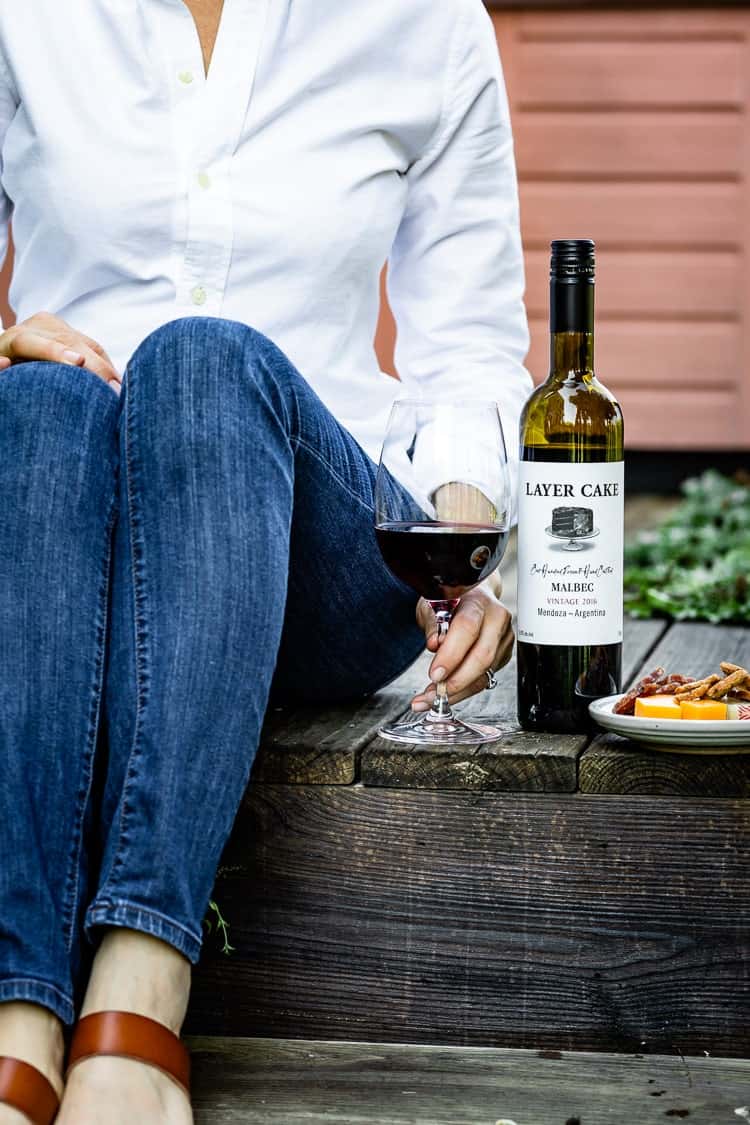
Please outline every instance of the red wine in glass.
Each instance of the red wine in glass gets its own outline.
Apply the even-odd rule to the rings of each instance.
[[[509,533],[496,527],[435,521],[425,522],[386,523],[376,527],[376,537],[384,560],[392,573],[429,601],[458,601],[463,594],[485,579],[497,566],[504,553]]]
[[[393,574],[432,604],[442,641],[461,597],[490,575],[503,557],[509,534],[510,492],[502,428],[496,404],[399,400],[394,406],[385,440],[375,490],[375,533],[383,559]],[[417,744],[489,742],[502,736],[496,726],[463,722],[451,712],[444,685],[440,684],[431,711],[413,721],[389,725],[379,732],[386,739]]]

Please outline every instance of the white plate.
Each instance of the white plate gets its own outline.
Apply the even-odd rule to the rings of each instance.
[[[599,699],[589,704],[589,711],[594,720],[605,729],[615,732],[656,750],[680,753],[727,754],[750,753],[750,720],[690,720],[656,719],[614,714],[612,708],[623,695],[618,694]]]

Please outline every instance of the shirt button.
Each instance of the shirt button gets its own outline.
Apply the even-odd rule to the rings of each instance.
[[[209,175],[204,172],[198,173],[197,179],[198,183],[202,189],[207,190],[211,185],[211,179]]]
[[[187,85],[191,84],[194,80],[194,76],[191,70],[183,70],[179,72],[178,77],[179,81],[184,84]]]
[[[191,298],[194,305],[201,306],[206,302],[207,296],[205,288],[201,286],[195,286],[191,291]]]

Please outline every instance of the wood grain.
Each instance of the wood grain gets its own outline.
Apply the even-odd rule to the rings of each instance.
[[[562,190],[558,182],[531,181],[523,185],[522,227],[525,247],[548,250],[550,241],[562,231],[588,231],[600,251],[618,248],[684,249],[700,247],[712,250],[741,247],[743,240],[742,224],[744,189],[741,183],[694,183],[686,182],[648,183],[577,183],[574,190]]]
[[[618,115],[596,112],[573,114],[560,111],[515,115],[518,171],[522,179],[613,180],[701,179],[716,180],[739,177],[742,173],[742,142],[744,130],[741,116],[733,112],[697,113],[679,113],[633,111]]]
[[[556,108],[620,109],[625,108],[728,108],[742,106],[745,95],[743,44],[734,42],[655,42],[641,44],[636,52],[630,43],[609,42],[603,47],[601,43],[583,42],[568,43],[562,52],[558,42],[522,41],[518,65],[524,72],[524,87],[517,104],[521,109]]]
[[[553,742],[548,736],[519,730],[514,723],[499,741],[476,747],[424,747],[396,744],[377,739],[362,752],[361,781],[365,786],[403,787],[413,789],[459,789],[483,791],[573,793],[577,787],[577,760],[587,741],[587,735],[558,736]]]
[[[679,754],[650,751],[616,735],[602,734],[596,738],[591,747],[581,755],[578,768],[579,788],[582,793],[617,794],[663,796],[746,798],[750,797],[750,754],[736,755],[711,755]]]
[[[671,389],[619,386],[608,377],[602,368],[602,380],[615,393],[622,407],[625,420],[627,449],[667,451],[671,448],[709,451],[736,450],[743,447],[746,420],[742,414],[739,386],[731,390],[713,389],[708,385],[704,391],[686,387],[681,393]],[[635,419],[635,426],[631,428],[628,419]]]
[[[598,796],[540,796],[344,787],[259,786],[249,794],[225,857],[229,872],[215,888],[237,950],[230,958],[208,949],[195,977],[190,1030],[206,1033],[630,1051],[642,1050],[746,1056],[750,1051],[750,936],[746,922],[750,908],[750,808],[740,801]]]
[[[671,625],[639,670],[639,675],[643,675],[657,665],[661,665],[670,671],[681,671],[688,675],[703,676],[713,671],[720,672],[719,663],[727,660],[750,668],[750,629],[742,626],[718,626],[703,622],[678,622]]]
[[[622,675],[623,684],[629,684],[650,654],[668,627],[667,622],[660,620],[641,620],[625,616],[623,633],[623,652]],[[639,528],[652,527],[653,512],[663,513],[673,505],[668,501],[664,503],[655,498],[651,498],[639,504],[637,500],[626,502],[625,534],[627,539],[632,518],[629,518],[629,508],[634,508],[636,513],[640,513],[638,524]],[[651,512],[650,520],[644,513]]]
[[[411,696],[424,686],[427,679],[425,661],[414,665],[395,681],[368,699],[323,707],[272,708],[267,715],[252,775],[252,782],[322,785],[329,784],[350,784],[355,780],[357,759],[360,749],[372,739],[382,724],[396,720],[403,712]]]
[[[196,1125],[360,1125],[488,1125],[513,1120],[522,1125],[559,1125],[576,1120],[594,1125],[662,1125],[671,1111],[686,1111],[693,1125],[714,1125],[735,1120],[734,1110],[747,1102],[750,1062],[738,1060],[641,1056],[357,1043],[306,1042],[263,1039],[203,1039],[190,1040],[194,1071],[193,1085]]]
[[[715,755],[675,754],[649,750],[620,736],[601,733],[581,756],[579,763],[579,788],[582,793],[707,797],[750,797],[750,755]],[[750,667],[750,630],[693,623],[677,623],[665,632],[649,657],[634,673],[635,680],[660,664],[669,671],[682,671],[688,675],[700,676],[719,669],[719,661],[728,660]]]

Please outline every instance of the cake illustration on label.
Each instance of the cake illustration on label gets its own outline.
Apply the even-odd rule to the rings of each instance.
[[[592,509],[584,507],[568,506],[559,506],[552,510],[550,526],[545,529],[547,534],[554,538],[569,540],[563,545],[563,550],[582,550],[585,545],[578,540],[587,540],[593,538],[600,533],[594,525],[594,514]]]

